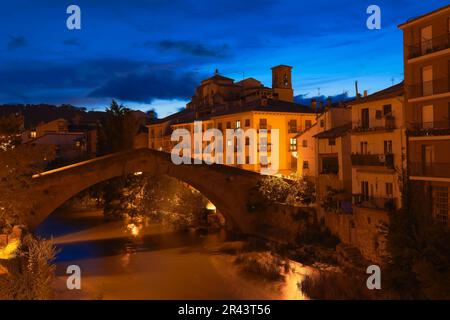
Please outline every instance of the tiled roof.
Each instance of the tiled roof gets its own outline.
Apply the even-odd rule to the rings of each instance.
[[[208,116],[199,117],[195,117],[195,110],[185,109],[179,112],[164,118],[155,120],[152,124],[163,123],[169,121],[173,124],[190,123],[196,120],[206,120],[212,117],[253,111],[274,112],[304,113],[314,114],[315,112],[310,107],[294,103],[277,100],[268,99],[267,105],[262,104],[260,100],[248,104],[244,106],[234,107],[226,109],[223,108],[219,111],[214,112]]]
[[[339,137],[344,135],[352,128],[352,124],[351,123],[347,123],[347,124],[337,127],[331,129],[320,133],[314,136],[320,139],[333,138]]]
[[[432,11],[419,16],[408,19],[407,21],[397,26],[400,28],[401,28],[409,24],[418,20],[426,17],[433,14],[443,11],[447,9],[450,9],[450,5],[447,5],[445,6]]]
[[[374,101],[391,98],[404,95],[404,83],[403,81],[395,85],[374,93],[366,97],[362,97],[353,101],[348,103],[350,105],[354,105],[369,102]]]

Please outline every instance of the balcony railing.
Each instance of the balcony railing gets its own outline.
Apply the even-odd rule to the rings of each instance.
[[[436,79],[434,80],[422,82],[411,85],[408,86],[408,95],[410,99],[418,98],[423,97],[430,96],[438,94],[449,93],[449,77],[446,78]]]
[[[412,59],[415,58],[450,48],[450,33],[449,33],[430,39],[408,47],[408,59]]]
[[[394,166],[394,155],[392,154],[352,154],[351,157],[352,165],[355,166],[384,166],[389,168],[393,168]]]
[[[439,178],[450,178],[450,162],[437,162],[430,164],[425,163],[421,162],[413,162],[409,164],[410,173],[409,171],[410,176],[430,177]]]
[[[288,129],[288,133],[298,133],[300,132],[299,128],[295,127],[289,127]]]
[[[395,199],[393,198],[381,197],[373,197],[368,195],[362,194],[354,194],[353,197],[353,202],[356,207],[375,209],[390,211],[394,211],[395,209]]]
[[[370,120],[369,124],[365,123],[364,125],[362,121],[360,121],[356,122],[356,123],[353,127],[352,132],[356,133],[361,132],[367,132],[381,130],[392,130],[396,128],[395,121],[395,117],[389,114],[389,115],[382,116],[384,117],[378,119],[374,118],[370,119]]]
[[[410,123],[408,127],[408,131],[410,136],[421,136],[444,135],[450,135],[450,120],[443,120],[445,121],[422,122]]]

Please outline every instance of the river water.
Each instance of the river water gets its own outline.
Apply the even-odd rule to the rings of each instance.
[[[311,268],[292,262],[290,266],[293,270],[286,274],[284,281],[268,281],[243,273],[234,262],[235,256],[231,254],[225,254],[211,249],[236,239],[226,233],[202,234],[192,231],[177,232],[158,224],[150,224],[138,226],[120,221],[105,222],[100,211],[61,211],[50,216],[36,231],[39,236],[53,239],[59,250],[55,263],[57,277],[54,284],[57,299],[305,299],[296,285],[305,275],[313,272]],[[68,290],[66,284],[67,277],[66,270],[69,265],[78,265],[81,269],[81,290]]]

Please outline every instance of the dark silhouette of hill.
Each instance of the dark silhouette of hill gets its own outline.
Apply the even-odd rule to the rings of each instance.
[[[76,107],[68,104],[58,106],[47,104],[5,104],[0,106],[0,117],[9,115],[10,113],[23,115],[24,119],[24,127],[27,129],[34,127],[39,124],[51,121],[60,118],[66,119],[72,123],[76,124],[91,123],[95,123],[101,120],[104,116],[106,112],[98,111],[91,111],[87,112],[85,108]]]

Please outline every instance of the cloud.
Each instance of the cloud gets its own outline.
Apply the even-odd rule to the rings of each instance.
[[[103,85],[89,93],[87,97],[104,98],[116,98],[121,100],[150,103],[156,99],[168,100],[177,99],[183,100],[188,98],[193,95],[195,86],[199,83],[200,77],[197,73],[191,72],[184,72],[178,73],[172,70],[154,71],[135,72],[113,78]]]
[[[184,40],[173,40],[166,39],[158,41],[147,41],[137,46],[149,48],[156,48],[163,51],[168,51],[176,53],[180,53],[184,55],[199,57],[223,58],[230,55],[229,50],[230,48],[228,44],[224,44],[219,46],[209,45],[202,43],[194,41]]]
[[[10,50],[15,50],[19,48],[24,47],[27,45],[27,39],[23,36],[10,36],[10,38],[7,44],[7,49]]]

